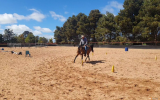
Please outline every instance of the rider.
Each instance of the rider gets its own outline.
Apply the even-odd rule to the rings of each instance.
[[[87,48],[87,43],[88,45],[87,38],[83,35],[81,35],[81,40],[79,46],[80,48],[80,46],[84,46],[85,48],[85,52],[84,56],[86,56]]]

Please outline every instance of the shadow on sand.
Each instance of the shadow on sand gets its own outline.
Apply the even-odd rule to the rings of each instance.
[[[88,63],[95,64],[100,63],[104,63],[105,60],[100,60],[96,61],[90,61],[85,63]]]

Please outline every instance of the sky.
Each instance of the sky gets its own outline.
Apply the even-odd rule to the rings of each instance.
[[[64,23],[67,19],[73,15],[78,15],[79,13],[83,13],[87,15],[88,16],[91,10],[93,10],[97,9],[103,14],[105,14],[107,10],[115,15],[119,14],[120,9],[123,9],[123,6],[124,0],[0,0],[0,34],[4,34],[4,29],[12,29],[14,33],[18,35],[23,33],[24,31],[28,31],[33,32],[34,36],[46,37],[47,39],[54,38],[54,30],[56,29],[56,25],[62,27]]]

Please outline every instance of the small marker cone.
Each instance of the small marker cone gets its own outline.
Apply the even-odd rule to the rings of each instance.
[[[114,66],[112,66],[112,72],[114,72]]]
[[[107,53],[106,54],[107,56]]]
[[[83,64],[83,59],[82,61],[82,66]]]
[[[94,55],[94,53],[91,54]]]
[[[157,56],[155,56],[155,60],[157,60]]]

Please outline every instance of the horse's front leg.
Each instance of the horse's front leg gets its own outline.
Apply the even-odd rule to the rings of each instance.
[[[77,57],[79,54],[77,54],[74,60],[74,64]]]
[[[85,62],[86,62],[89,55],[87,52],[87,58],[86,56]]]
[[[83,53],[82,55],[82,67],[83,65]]]

